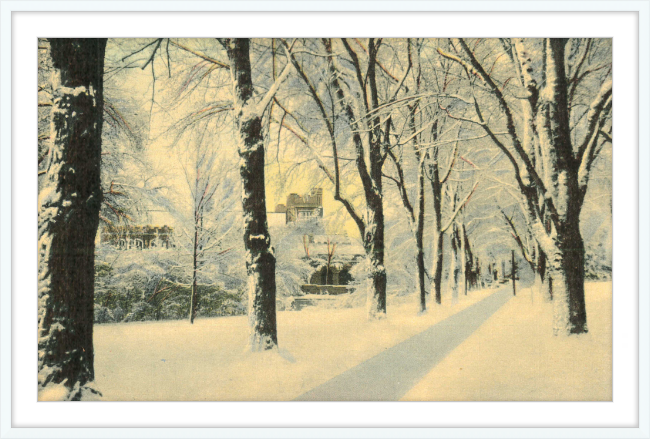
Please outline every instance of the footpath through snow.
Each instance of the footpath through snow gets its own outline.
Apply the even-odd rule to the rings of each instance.
[[[95,330],[96,385],[106,400],[149,400],[278,401],[299,399],[354,399],[451,401],[510,400],[612,400],[612,283],[587,283],[586,294],[589,334],[570,337],[552,337],[550,304],[531,302],[531,290],[525,287],[513,298],[509,289],[472,292],[455,305],[432,306],[427,314],[418,317],[416,300],[403,305],[389,304],[387,319],[375,322],[366,322],[364,309],[324,309],[308,308],[298,312],[278,312],[278,322],[280,350],[254,354],[244,351],[248,332],[246,316],[198,319],[193,326],[186,321],[174,321],[96,325]],[[362,387],[374,381],[387,389],[380,392],[377,386],[358,392],[358,398],[338,394],[335,398],[309,397],[309,392],[351,376],[358,370],[372,364],[376,374],[365,374],[367,381]],[[461,321],[478,319],[465,327],[449,327],[446,332],[433,329]],[[403,357],[400,375],[389,372],[399,357]],[[487,298],[483,305],[493,304],[492,312],[476,303]],[[456,337],[455,341],[445,344],[445,337]],[[382,364],[391,366],[380,371]],[[434,349],[433,343],[444,343]]]
[[[492,294],[496,290],[470,291],[468,296],[461,296],[458,304],[454,305],[444,301],[442,306],[430,305],[429,313],[417,316],[417,297],[411,295],[408,303],[396,304],[389,300],[387,318],[376,322],[367,322],[364,308],[340,309],[305,308],[301,311],[278,312],[279,351],[250,354],[244,350],[248,333],[246,316],[197,319],[193,326],[187,321],[144,322],[96,325],[94,331],[96,384],[106,400],[154,400],[163,401],[198,400],[231,401],[239,400],[268,401],[292,400],[338,375],[371,358]]]
[[[297,401],[397,401],[418,382],[439,362],[451,351],[460,344],[479,327],[487,319],[510,299],[511,295],[509,289],[503,288],[490,296],[453,315],[441,322],[335,377],[322,385],[298,397]]]
[[[538,295],[531,300],[530,289],[524,288],[463,343],[434,368],[401,399],[405,401],[612,401],[612,282],[586,283],[585,292],[589,332],[578,336],[556,337],[552,335],[552,304],[539,302]]]

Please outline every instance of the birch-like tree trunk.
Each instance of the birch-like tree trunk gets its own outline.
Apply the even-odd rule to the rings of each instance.
[[[257,104],[253,98],[254,92],[249,51],[250,39],[227,39],[222,42],[227,50],[233,82],[234,114],[238,136],[238,144],[240,159],[240,172],[243,189],[242,198],[246,263],[248,278],[248,310],[250,329],[249,345],[252,351],[268,350],[277,346],[275,258],[267,223],[265,187],[265,156],[262,114],[265,107]]]
[[[94,378],[93,324],[94,312],[94,252],[102,195],[100,183],[101,141],[103,106],[103,74],[106,39],[56,39],[50,39],[53,70],[52,77],[53,102],[51,131],[53,140],[39,197],[39,214],[38,247],[39,251],[38,302],[38,379],[39,391],[49,385],[63,384],[68,391],[65,400],[81,400],[87,389],[95,393],[90,384]]]

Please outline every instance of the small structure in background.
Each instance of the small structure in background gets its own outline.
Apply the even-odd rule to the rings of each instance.
[[[310,264],[315,269],[308,282],[300,287],[306,294],[330,294],[334,295],[352,292],[355,288],[348,286],[353,280],[350,270],[365,257],[364,250],[360,244],[354,243],[345,235],[305,235],[304,240],[305,252]]]
[[[121,250],[129,250],[134,249],[141,250],[158,248],[169,249],[175,247],[174,236],[174,228],[175,222],[174,218],[170,213],[163,209],[150,208],[142,212],[129,224],[123,224],[118,225],[110,223],[99,228],[96,239],[96,245],[109,245]]]
[[[302,266],[308,269],[301,271],[302,284],[298,283],[292,293],[291,308],[297,310],[304,307],[337,300],[337,296],[354,292],[352,268],[365,258],[365,252],[361,244],[351,239],[344,233],[326,233],[324,223],[323,188],[312,188],[306,195],[291,193],[286,197],[286,203],[276,205],[275,211],[266,213],[270,228],[276,230],[280,236],[284,236],[276,251],[289,261],[295,261],[295,266]]]
[[[163,248],[168,249],[174,247],[173,238],[173,228],[167,226],[147,225],[132,225],[116,226],[108,225],[101,230],[100,237],[100,243],[106,245],[111,245],[121,250],[126,250],[135,249],[142,250],[146,249]]]
[[[322,188],[314,188],[308,193],[303,196],[293,193],[287,195],[286,204],[278,204],[275,209],[275,213],[285,213],[285,223],[290,223],[306,219],[317,217],[323,218]]]

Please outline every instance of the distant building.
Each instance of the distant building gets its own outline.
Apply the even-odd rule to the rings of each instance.
[[[289,223],[311,218],[316,217],[323,217],[323,205],[322,198],[323,192],[322,188],[315,188],[303,196],[293,193],[287,195],[286,204],[277,204],[274,214],[285,214],[285,223]]]
[[[135,225],[113,226],[108,225],[102,229],[100,235],[100,243],[106,245],[111,245],[121,250],[139,249],[140,250],[158,248],[170,248],[174,246],[173,239],[173,228],[167,226],[145,225]]]
[[[174,247],[174,226],[175,222],[173,216],[166,211],[162,210],[151,209],[146,211],[137,219],[135,224],[125,224],[121,225],[107,224],[100,228],[97,235],[96,244],[107,245],[113,246],[121,250],[126,250],[135,249],[142,250],[146,249],[163,248],[168,249]]]

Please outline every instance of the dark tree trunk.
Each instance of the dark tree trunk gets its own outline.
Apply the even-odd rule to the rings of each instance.
[[[540,96],[540,103],[538,113],[538,130],[542,147],[548,154],[547,161],[543,166],[548,170],[556,211],[552,216],[554,229],[551,248],[545,248],[549,260],[550,274],[553,279],[554,327],[554,334],[587,333],[586,311],[584,297],[584,246],[579,225],[579,219],[584,193],[580,187],[578,176],[580,164],[575,160],[571,139],[565,66],[565,48],[566,40],[552,38],[545,41],[546,65],[546,84]]]
[[[603,128],[611,116],[612,102],[612,81],[608,78],[603,81],[597,94],[584,115],[586,122],[582,140],[573,145],[570,121],[570,102],[569,83],[572,83],[571,96],[575,89],[578,72],[573,72],[571,79],[567,78],[565,48],[568,38],[546,38],[541,53],[542,76],[539,89],[533,74],[532,61],[523,48],[523,43],[517,43],[522,69],[520,73],[530,107],[523,112],[525,120],[525,138],[523,144],[517,134],[513,115],[499,85],[495,83],[464,40],[459,39],[460,45],[485,84],[491,89],[506,117],[508,130],[517,157],[521,159],[522,167],[504,144],[499,141],[487,125],[482,125],[494,142],[509,158],[514,168],[518,186],[527,204],[524,213],[531,231],[547,257],[547,283],[553,290],[555,335],[588,332],[584,302],[584,265],[584,246],[579,227],[579,216],[587,189],[591,167],[599,152],[600,136],[611,142],[611,136],[604,133]],[[477,104],[476,110],[482,124],[484,120]],[[552,227],[545,229],[547,216]]]
[[[416,255],[417,273],[417,277],[420,300],[420,311],[422,312],[426,311],[426,292],[425,277],[424,244],[424,232],[425,210],[425,192],[424,171],[423,164],[420,164],[419,168],[418,183],[418,211],[415,234],[417,251]]]
[[[584,333],[588,331],[586,317],[586,311],[584,293],[584,244],[579,229],[579,221],[576,217],[563,224],[567,228],[558,237],[557,244],[559,249],[551,258],[550,263],[551,267],[553,304],[554,312],[554,331],[556,335],[568,333]]]
[[[100,183],[101,141],[103,105],[103,74],[106,39],[50,39],[53,68],[52,148],[39,198],[38,357],[38,378],[39,390],[50,384],[64,384],[69,391],[66,399],[79,400],[94,378],[93,324],[94,312],[94,252],[102,194]]]
[[[409,106],[409,120],[410,128],[413,134],[413,148],[415,157],[418,163],[417,196],[417,214],[410,215],[415,218],[414,230],[416,245],[416,252],[417,282],[419,293],[419,305],[420,313],[426,312],[426,289],[425,276],[426,272],[424,254],[425,196],[425,160],[429,157],[429,153],[423,153],[420,148],[421,135],[417,131],[416,117],[419,107],[419,103],[417,100],[413,106]],[[415,93],[420,94],[421,78],[420,53],[418,51],[416,56],[412,59],[409,55],[409,60],[414,61],[414,65],[416,88]],[[412,41],[409,39],[407,42],[410,55]],[[420,113],[419,125],[422,125],[422,118]],[[402,187],[404,195],[406,197],[406,188]],[[386,140],[390,143],[390,138]]]
[[[366,126],[370,127],[369,132],[368,147],[364,147],[364,140],[358,130],[357,118],[351,104],[352,97],[343,89],[339,80],[339,72],[334,63],[334,56],[328,56],[328,66],[337,100],[353,131],[352,138],[356,153],[355,162],[364,191],[367,211],[365,221],[357,216],[353,215],[363,241],[364,248],[369,264],[367,299],[368,320],[381,319],[386,315],[386,286],[387,278],[384,263],[384,211],[383,207],[382,170],[385,159],[385,148],[388,144],[388,139],[382,139],[381,127],[378,116],[368,121]],[[371,92],[371,108],[379,108],[375,71],[376,66],[374,57],[376,53],[373,48],[374,43],[372,39],[369,44],[370,55],[366,79]],[[333,55],[331,40],[323,39],[324,48],[328,54]],[[355,68],[360,75],[359,66],[357,62]],[[338,201],[343,200],[337,190]],[[343,44],[348,48],[346,40],[342,39]],[[352,209],[346,205],[348,212],[352,213]],[[361,88],[366,89],[365,84],[361,83]],[[368,163],[366,163],[366,150],[368,154]],[[358,61],[355,54],[354,59]]]
[[[277,346],[275,259],[268,230],[265,197],[265,157],[263,128],[261,111],[254,105],[253,88],[249,49],[250,39],[229,39],[225,43],[230,63],[230,68],[234,84],[234,112],[238,136],[240,163],[240,172],[243,189],[242,197],[244,228],[244,242],[246,253],[246,263],[248,278],[249,322],[251,330],[249,343],[252,351],[272,349]]]
[[[547,267],[547,257],[539,245],[537,248],[537,258],[535,270],[535,284],[536,284],[540,295],[543,301],[548,302],[552,301],[552,293],[550,275],[550,271]]]
[[[468,263],[467,258],[467,249],[465,237],[464,224],[461,223],[460,227],[459,227],[457,232],[459,236],[460,246],[458,250],[459,255],[460,259],[459,276],[459,282],[458,282],[461,286],[463,293],[463,295],[467,295],[467,267]]]
[[[385,253],[384,248],[384,222],[383,199],[380,195],[376,196],[366,196],[367,204],[367,221],[365,229],[364,243],[364,247],[370,263],[368,288],[367,295],[367,305],[368,315],[370,319],[382,318],[386,313],[386,284],[387,280],[384,262]],[[381,175],[381,165],[371,164],[371,172],[373,167],[378,167],[378,171]],[[378,181],[378,186],[377,190],[381,192],[381,176]]]
[[[442,231],[442,185],[440,181],[439,168],[437,161],[437,147],[433,152],[434,156],[431,166],[431,184],[433,199],[434,221],[433,225],[434,229],[433,234],[433,264],[432,268],[433,274],[433,279],[431,289],[433,294],[435,294],[435,302],[441,305],[441,289],[443,269],[444,241],[444,234]]]
[[[195,218],[195,229],[193,247],[193,260],[192,281],[192,285],[190,305],[190,322],[192,325],[196,316],[198,304],[197,275],[198,265],[198,250],[199,230],[198,219]]]
[[[512,295],[515,296],[517,295],[517,286],[516,282],[517,276],[517,266],[515,262],[515,252],[516,251],[512,250],[512,257],[510,260],[510,278],[512,281]]]
[[[444,234],[440,232],[433,236],[434,241],[433,272],[433,279],[432,286],[435,293],[435,301],[437,304],[441,304],[441,289],[443,273],[443,250]]]
[[[473,256],[468,237],[464,223],[461,224],[459,231],[461,242],[460,252],[461,260],[461,282],[463,286],[463,291],[464,295],[467,295],[468,287],[473,285]]]
[[[458,302],[459,295],[458,286],[461,273],[460,250],[460,243],[458,227],[456,223],[454,222],[450,236],[451,248],[452,251],[449,272],[449,278],[448,280],[451,296],[452,305]]]

